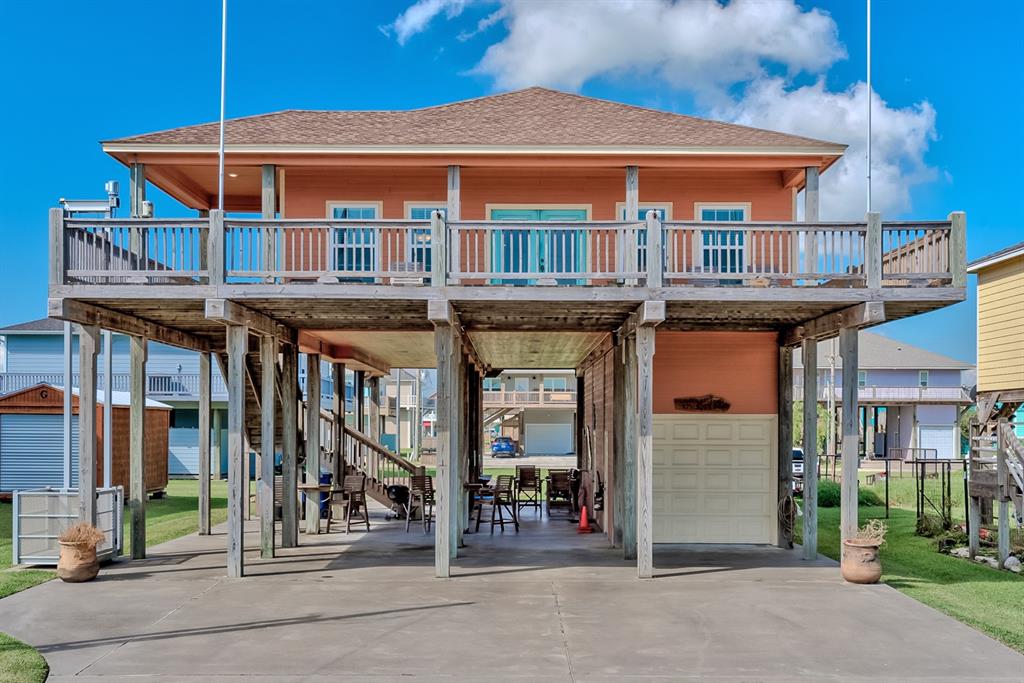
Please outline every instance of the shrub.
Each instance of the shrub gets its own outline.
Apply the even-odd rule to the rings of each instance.
[[[841,503],[841,488],[839,483],[831,480],[820,480],[818,484],[818,506],[826,508],[831,507],[840,507]],[[861,506],[880,506],[884,505],[884,501],[872,490],[863,487],[859,489],[858,498],[858,504]]]

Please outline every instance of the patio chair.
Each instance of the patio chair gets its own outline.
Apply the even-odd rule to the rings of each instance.
[[[517,510],[518,506],[515,499],[514,479],[512,475],[499,475],[495,484],[492,498],[491,521],[491,534],[497,524],[504,531],[505,524],[512,523],[517,533],[519,530],[519,526]],[[506,522],[503,511],[508,511],[512,518]]]
[[[366,477],[362,475],[348,475],[343,478],[342,490],[332,494],[332,501],[331,512],[328,517],[328,533],[330,529],[330,524],[334,517],[334,507],[340,508],[338,517],[345,519],[346,533],[350,532],[353,519],[365,522],[366,530],[370,532],[370,525],[365,488]],[[335,502],[336,497],[340,497],[340,501]]]
[[[559,469],[553,469],[548,471],[548,482],[546,494],[546,500],[549,518],[550,517],[553,505],[564,505],[568,510],[571,518],[573,510],[573,494],[569,470]]]
[[[406,532],[409,530],[413,509],[419,509],[425,535],[429,532],[435,501],[435,494],[431,477],[427,475],[413,475],[411,479],[410,490],[406,508]]]
[[[539,512],[541,511],[541,502],[542,482],[537,467],[532,465],[517,465],[516,470],[516,496],[518,511],[524,507],[531,506]]]

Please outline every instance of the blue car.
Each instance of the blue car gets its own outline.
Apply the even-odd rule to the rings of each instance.
[[[515,457],[518,453],[517,443],[509,437],[496,437],[491,444],[491,455],[494,457]]]

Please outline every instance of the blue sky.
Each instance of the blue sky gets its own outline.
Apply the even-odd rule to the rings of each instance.
[[[848,89],[864,76],[865,17],[861,2],[800,3],[792,9],[806,25],[804,34],[788,32],[781,38],[750,35],[742,16],[774,5],[747,3],[698,33],[712,36],[709,48],[695,47],[682,31],[652,50],[644,21],[660,22],[675,11],[665,2],[637,3],[630,10],[626,43],[603,45],[585,21],[608,22],[585,13],[601,4],[463,2],[459,0],[420,0],[419,10],[441,12],[403,37],[394,23],[412,3],[232,1],[229,8],[228,116],[240,116],[287,108],[346,109],[418,107],[487,94],[525,77],[557,85],[576,78],[582,94],[778,127],[811,125],[844,143],[858,129],[841,107],[856,101]],[[130,2],[83,3],[6,0],[0,20],[0,61],[7,98],[0,116],[9,135],[0,172],[0,228],[6,239],[0,262],[0,326],[46,315],[46,211],[61,197],[100,197],[106,179],[128,180],[126,170],[100,152],[98,140],[217,119],[220,3],[215,0],[164,3]],[[1024,212],[1017,198],[1022,176],[1012,160],[1024,153],[1018,128],[1021,108],[1019,36],[1024,10],[1018,3],[978,7],[950,0],[943,2],[875,2],[873,28],[874,90],[886,102],[879,145],[894,157],[887,217],[941,218],[954,209],[967,211],[970,259],[1024,238]],[[974,360],[974,297],[966,304],[882,327],[881,332],[962,359]],[[833,207],[860,207],[858,190],[837,182]],[[573,55],[554,55],[540,32],[536,41],[528,32],[546,20],[557,49],[576,49]],[[176,214],[174,202],[154,192],[158,215]],[[837,118],[806,109],[817,97]],[[791,125],[795,105],[807,115]],[[482,61],[489,50],[503,60]]]

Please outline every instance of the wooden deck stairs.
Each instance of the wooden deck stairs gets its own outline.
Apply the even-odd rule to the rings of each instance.
[[[995,501],[1000,507],[998,538],[1000,562],[1004,561],[1009,552],[1009,527],[1012,523],[1018,527],[1024,526],[1024,442],[1016,433],[1017,424],[1010,421],[1020,404],[1005,404],[995,411],[987,422],[972,421],[970,431],[970,447],[968,475],[969,513],[970,536],[969,540],[970,554],[976,556],[979,545],[979,535],[982,522],[982,510],[987,501]]]
[[[342,441],[342,452],[346,475],[359,474],[366,476],[366,495],[386,506],[392,506],[386,489],[392,485],[409,485],[412,475],[423,474],[423,468],[401,456],[393,453],[385,446],[349,426],[345,426]],[[246,358],[245,426],[249,449],[260,454],[264,441],[262,432],[261,397],[262,368],[258,352],[250,352]],[[332,450],[334,423],[333,412],[321,409],[321,467],[325,470],[333,470],[334,454]],[[300,470],[305,460],[305,428],[306,402],[300,398],[298,406],[298,457]],[[278,390],[276,399],[274,444],[280,444],[282,439],[281,382],[280,366],[275,366]],[[218,355],[222,373],[226,376],[226,355]]]

